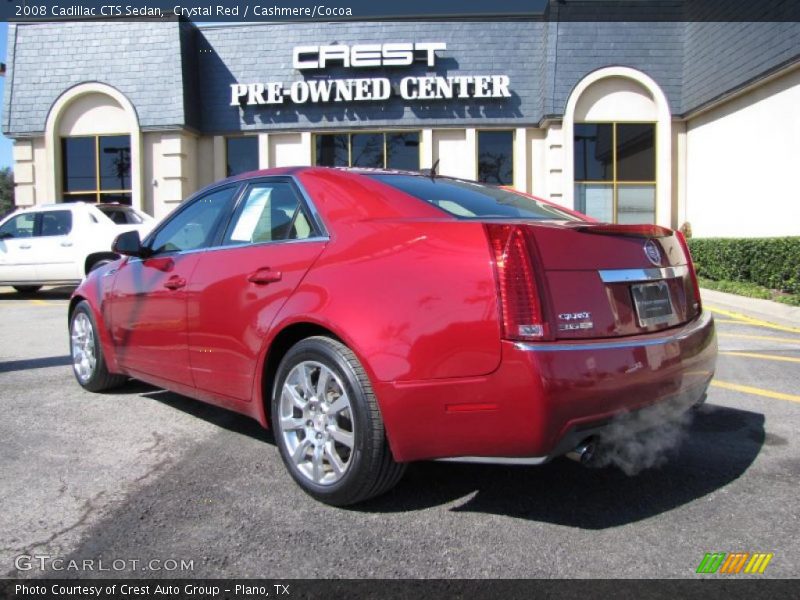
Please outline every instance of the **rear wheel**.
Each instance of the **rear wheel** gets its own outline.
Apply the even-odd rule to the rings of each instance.
[[[109,372],[103,355],[97,331],[97,326],[87,301],[82,301],[77,306],[72,315],[70,323],[70,346],[74,373],[79,384],[84,388],[93,392],[99,392],[120,386],[127,380],[126,376]]]
[[[394,462],[386,439],[383,423],[371,385],[362,366],[350,349],[340,342],[324,337],[311,337],[297,343],[285,356],[278,369],[272,403],[272,422],[281,456],[292,477],[308,494],[325,503],[341,506],[353,504],[380,495],[396,485],[405,471],[405,465]]]
[[[12,286],[18,293],[26,294],[30,294],[38,292],[42,286],[40,285],[23,285],[19,286]]]

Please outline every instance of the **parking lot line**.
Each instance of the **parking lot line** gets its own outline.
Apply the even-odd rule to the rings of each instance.
[[[721,355],[749,358],[778,361],[800,363],[800,358],[776,355],[756,353],[732,351],[723,351],[718,353]]]
[[[727,382],[715,379],[711,381],[711,386],[723,389],[775,399],[783,400],[800,403],[800,396],[796,395],[773,391],[760,388]]]
[[[718,308],[711,305],[704,305],[714,313],[728,317],[740,323],[766,328],[793,333],[800,333],[800,328],[784,326],[779,325],[758,319],[753,318],[739,313]]]
[[[717,333],[718,337],[725,337],[747,339],[768,341],[772,342],[800,344],[800,338],[789,338],[766,336],[743,334]]]

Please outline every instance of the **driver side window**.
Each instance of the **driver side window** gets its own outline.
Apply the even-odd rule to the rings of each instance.
[[[34,231],[35,213],[24,213],[14,217],[0,227],[0,239],[22,238],[33,237]]]
[[[164,227],[157,233],[150,244],[153,254],[158,254],[187,251],[203,248],[208,245],[229,202],[237,190],[237,186],[232,186],[211,193],[196,200],[189,206],[182,210],[166,223]]]

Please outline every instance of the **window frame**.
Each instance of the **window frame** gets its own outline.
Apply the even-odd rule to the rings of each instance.
[[[55,210],[40,211],[36,213],[34,225],[34,237],[46,238],[61,237],[69,236],[74,231],[75,224],[74,211],[67,209],[59,209]],[[69,215],[69,231],[65,233],[49,234],[46,235],[42,233],[45,215],[58,212],[62,212]]]
[[[221,183],[202,189],[182,202],[175,210],[161,221],[142,241],[142,246],[149,248],[156,236],[174,219],[196,202],[209,195],[230,187],[235,189],[224,210],[208,242],[201,247],[180,251],[164,252],[135,260],[146,260],[152,256],[166,256],[231,249],[249,246],[280,243],[299,243],[315,241],[326,241],[330,239],[328,231],[316,208],[301,184],[295,176],[263,176]],[[252,184],[271,181],[284,181],[289,183],[300,200],[300,205],[314,233],[306,238],[261,242],[257,244],[249,243],[223,245],[224,237],[240,204],[246,196],[246,192]]]
[[[60,148],[61,154],[60,159],[61,195],[65,202],[75,201],[75,197],[91,195],[95,196],[94,203],[102,203],[102,195],[109,195],[130,194],[131,204],[119,203],[126,206],[133,206],[133,161],[131,160],[129,177],[131,185],[131,189],[111,189],[107,190],[101,189],[100,160],[100,138],[127,136],[129,143],[129,154],[132,155],[133,145],[132,135],[127,132],[111,134],[98,134],[67,136],[60,136],[61,143]],[[65,151],[65,142],[70,139],[94,139],[94,185],[94,189],[69,192],[65,190],[66,184],[66,165],[67,155]]]
[[[236,197],[225,220],[225,224],[217,231],[212,245],[207,249],[211,251],[215,250],[230,249],[287,243],[298,243],[314,241],[327,241],[329,236],[316,210],[311,203],[307,194],[294,176],[265,176],[252,178],[241,182],[241,189],[237,192]],[[251,189],[260,184],[268,184],[271,183],[287,183],[298,198],[299,206],[313,231],[307,238],[297,239],[269,240],[260,242],[244,242],[224,244],[225,236],[233,224],[233,220],[239,213],[240,208],[246,200]]]
[[[202,189],[182,202],[175,210],[161,221],[145,238],[142,242],[142,246],[152,250],[151,245],[155,238],[172,222],[197,202],[208,196],[229,188],[233,188],[234,192],[228,200],[214,228],[213,232],[202,246],[186,250],[179,250],[149,254],[149,255],[139,260],[146,260],[152,257],[179,255],[205,251],[215,246],[220,235],[220,229],[227,225],[231,215],[232,207],[238,200],[244,188],[243,182],[238,181],[221,184],[210,188]]]
[[[343,130],[319,131],[313,133],[312,148],[312,166],[324,166],[317,163],[317,139],[319,136],[332,135],[347,135],[347,148],[348,164],[340,167],[332,167],[335,168],[370,168],[368,167],[354,167],[352,163],[352,135],[383,135],[383,141],[382,149],[383,155],[383,166],[377,168],[392,170],[392,167],[387,166],[388,155],[387,154],[387,135],[400,134],[416,133],[418,137],[417,164],[417,168],[410,171],[417,171],[421,170],[423,138],[421,129],[405,129],[373,130]]]
[[[612,179],[608,181],[598,180],[580,180],[576,178],[573,181],[573,195],[576,186],[580,184],[584,185],[611,186],[612,192],[612,223],[618,223],[618,204],[619,198],[618,191],[619,187],[652,185],[654,194],[653,212],[655,225],[658,213],[658,134],[658,123],[654,121],[580,121],[573,125],[612,125]],[[643,180],[626,180],[622,181],[618,179],[617,140],[617,125],[649,125],[653,127],[653,152],[654,160],[653,171],[655,179],[651,181]],[[574,145],[575,132],[573,130],[573,156],[569,158],[573,163],[573,169],[575,164]]]
[[[475,181],[489,185],[498,185],[516,188],[517,176],[517,169],[515,168],[516,158],[516,138],[517,134],[516,129],[502,128],[484,128],[475,128]],[[489,182],[483,182],[479,179],[480,173],[480,132],[506,132],[511,133],[511,158],[512,180],[510,184],[497,184]]]
[[[38,216],[39,212],[28,211],[10,215],[2,224],[3,227],[15,220],[21,218],[28,216],[33,216],[33,224],[30,236],[20,237],[10,237],[0,238],[0,241],[8,240],[12,239],[17,240],[25,240],[37,237],[37,230],[40,220]]]

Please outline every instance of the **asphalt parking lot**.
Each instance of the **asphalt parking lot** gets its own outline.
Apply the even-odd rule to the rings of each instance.
[[[122,573],[59,572],[58,576],[311,577],[566,577],[700,577],[694,572],[706,552],[767,552],[775,554],[763,577],[796,577],[800,569],[800,512],[798,508],[800,405],[800,329],[744,320],[726,311],[716,313],[720,352],[717,375],[705,406],[695,414],[681,449],[667,464],[631,477],[614,468],[591,470],[562,459],[541,467],[498,467],[429,462],[411,465],[401,485],[384,497],[352,509],[330,508],[308,498],[286,474],[270,435],[249,419],[133,381],[113,394],[97,395],[82,391],[71,374],[65,314],[69,290],[51,290],[26,298],[0,287],[0,477],[3,499],[0,514],[0,575],[12,577],[54,576],[36,568],[18,571],[14,560],[21,555],[128,562]],[[142,564],[154,559],[194,561],[187,571],[140,571]]]

